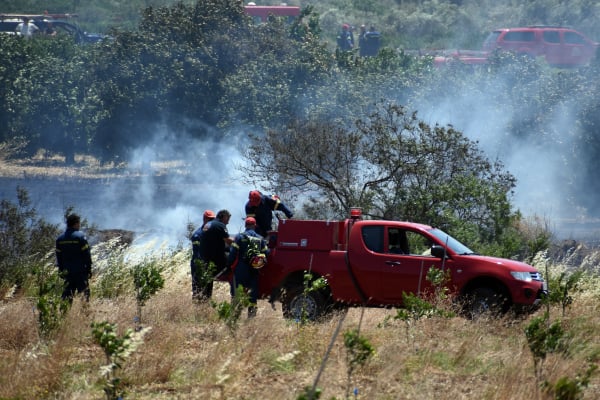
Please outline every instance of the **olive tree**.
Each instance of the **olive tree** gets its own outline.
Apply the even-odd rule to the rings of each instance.
[[[266,179],[266,184],[280,191],[304,195],[304,210],[309,217],[345,217],[350,207],[361,207],[365,216],[373,218],[414,220],[449,229],[476,229],[476,236],[488,240],[497,236],[511,222],[512,214],[509,198],[515,183],[515,178],[505,170],[500,162],[488,160],[476,144],[451,126],[431,126],[418,119],[416,112],[410,112],[400,105],[392,104],[379,105],[371,115],[346,126],[328,121],[297,120],[289,124],[285,129],[268,131],[265,136],[253,136],[245,154],[248,163],[244,168],[250,182]]]

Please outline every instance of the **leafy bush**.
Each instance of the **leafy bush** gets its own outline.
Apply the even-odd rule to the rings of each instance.
[[[63,278],[59,275],[58,270],[54,264],[39,264],[34,267],[34,279],[37,290],[36,297],[36,306],[38,317],[38,329],[40,337],[48,339],[61,325],[65,314],[69,307],[69,300],[62,300],[62,294],[65,284]]]
[[[146,259],[141,262],[133,266],[132,271],[134,285],[136,292],[136,299],[138,310],[138,315],[136,320],[140,325],[142,317],[142,308],[149,299],[153,295],[164,286],[164,279],[161,274],[163,270],[162,266],[159,265],[159,260],[153,259]]]
[[[28,193],[23,187],[17,187],[17,204],[4,199],[0,203],[0,288],[6,288],[13,285],[22,286],[31,272],[30,265],[36,265],[53,260],[53,253],[48,253],[48,249],[53,249],[55,240],[59,233],[58,227],[48,223],[44,220],[37,217],[37,211],[31,205]]]

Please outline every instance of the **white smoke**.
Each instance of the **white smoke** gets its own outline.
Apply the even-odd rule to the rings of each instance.
[[[558,237],[573,235],[562,225],[566,221],[581,218],[587,211],[572,206],[573,200],[568,198],[570,183],[567,171],[576,167],[574,155],[574,138],[578,136],[576,118],[580,106],[575,99],[570,99],[554,105],[554,111],[541,129],[543,137],[532,135],[517,136],[510,129],[519,119],[530,116],[532,111],[510,104],[499,106],[496,100],[501,95],[492,91],[476,91],[466,90],[462,92],[442,94],[435,103],[425,102],[414,106],[418,111],[419,117],[430,124],[451,125],[472,140],[478,142],[479,147],[490,160],[499,159],[508,171],[517,178],[517,185],[514,191],[513,204],[523,215],[540,217],[548,221]],[[537,90],[541,92],[543,88],[532,85],[527,90]],[[491,84],[488,89],[495,87]]]

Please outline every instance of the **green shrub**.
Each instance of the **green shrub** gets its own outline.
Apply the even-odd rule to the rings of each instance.
[[[17,203],[6,200],[0,201],[0,283],[2,287],[9,287],[13,285],[21,286],[25,283],[30,272],[31,265],[35,265],[41,260],[45,260],[53,255],[48,255],[48,250],[54,248],[55,240],[59,233],[59,228],[38,217],[36,209],[32,207],[28,192],[23,187],[17,187]]]

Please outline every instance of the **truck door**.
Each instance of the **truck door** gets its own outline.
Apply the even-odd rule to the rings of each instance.
[[[563,47],[561,44],[560,32],[557,30],[544,30],[542,33],[542,41],[541,45],[543,45],[546,62],[552,65],[559,65],[563,63]]]
[[[430,256],[431,242],[427,237],[418,232],[391,226],[386,228],[385,253],[378,256],[380,260],[382,285],[382,295],[386,303],[393,304],[400,304],[403,292],[419,295],[431,292],[432,288],[426,278],[428,270],[432,267],[441,268],[441,259]]]

